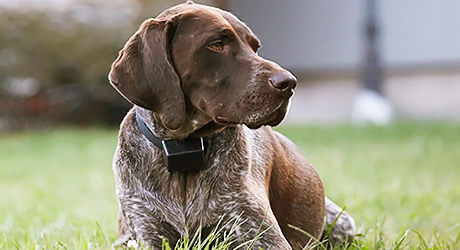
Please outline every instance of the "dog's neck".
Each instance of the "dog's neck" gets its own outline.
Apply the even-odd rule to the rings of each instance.
[[[208,123],[184,137],[165,139],[166,136],[174,136],[167,133],[171,131],[167,129],[161,123],[159,117],[152,112],[148,112],[140,108],[136,108],[135,113],[137,126],[141,133],[154,145],[163,152],[163,156],[164,164],[169,172],[198,171],[204,169],[207,165],[205,157],[206,145],[201,133],[205,131],[215,131],[214,121]],[[197,125],[196,121],[192,124]]]
[[[202,114],[195,112],[189,112],[189,115],[183,125],[179,129],[175,130],[171,130],[167,128],[163,125],[159,116],[155,112],[136,106],[135,110],[138,116],[144,121],[146,125],[152,132],[155,136],[162,140],[179,139],[184,139],[190,137],[206,137],[216,133],[223,130],[225,127],[217,124],[207,117]]]

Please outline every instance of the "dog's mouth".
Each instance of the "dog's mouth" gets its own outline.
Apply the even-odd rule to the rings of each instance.
[[[280,124],[284,119],[287,113],[289,103],[285,103],[287,104],[284,104],[273,112],[268,115],[264,117],[260,120],[256,122],[250,123],[244,123],[251,129],[257,129],[261,127],[262,126],[266,125],[274,127]]]
[[[286,115],[289,102],[283,104],[273,111],[267,114],[255,114],[249,117],[244,118],[239,120],[234,119],[224,116],[216,116],[213,120],[215,123],[221,126],[234,126],[240,124],[244,124],[250,128],[255,129],[259,128],[264,125],[275,126],[279,125],[284,119]]]
[[[244,100],[240,101],[235,104],[227,105],[220,103],[220,105],[214,105],[209,109],[204,105],[198,105],[199,109],[208,115],[217,125],[225,127],[226,126],[235,126],[242,123],[252,129],[256,129],[264,125],[275,126],[279,125],[284,119],[287,113],[291,98],[295,90],[291,90],[288,96],[277,96],[272,94],[258,95],[248,95],[243,97]]]
[[[217,124],[224,125],[236,125],[241,123],[239,122],[238,122],[227,117],[221,116],[217,116],[214,120]]]

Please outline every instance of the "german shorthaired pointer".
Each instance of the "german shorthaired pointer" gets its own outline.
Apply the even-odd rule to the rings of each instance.
[[[163,238],[173,245],[188,232],[200,230],[205,234],[218,225],[227,231],[236,217],[242,221],[235,231],[235,246],[252,239],[261,231],[266,231],[252,247],[256,249],[299,249],[321,238],[324,229],[334,221],[342,209],[324,197],[323,186],[318,174],[290,140],[271,129],[284,119],[297,82],[295,77],[277,64],[258,56],[259,41],[248,27],[229,12],[189,1],[163,11],[157,18],[146,20],[126,44],[113,64],[109,77],[110,83],[128,100],[135,105],[122,122],[113,167],[116,184],[116,192],[120,205],[118,239],[117,244],[124,245],[129,239],[160,250]],[[329,236],[332,242],[352,242],[354,235],[354,221],[348,214],[342,213]]]

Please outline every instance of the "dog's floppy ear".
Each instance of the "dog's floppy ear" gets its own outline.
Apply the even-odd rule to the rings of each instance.
[[[158,114],[164,126],[169,129],[177,129],[185,122],[185,105],[184,96],[180,84],[180,80],[171,61],[170,48],[170,43],[174,34],[174,28],[172,23],[165,20],[148,19],[143,23],[139,29],[128,41],[120,52],[118,58],[113,62],[109,77],[110,83],[128,100],[134,104],[153,111]]]

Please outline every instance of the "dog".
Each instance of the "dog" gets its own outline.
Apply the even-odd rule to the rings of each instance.
[[[355,221],[346,213],[341,213],[342,209],[325,197],[322,183],[318,174],[290,140],[270,128],[281,123],[287,112],[297,81],[291,73],[275,63],[258,56],[260,42],[248,26],[227,11],[187,1],[164,11],[155,18],[146,20],[127,42],[112,65],[109,77],[110,84],[134,106],[121,123],[116,151],[113,162],[113,169],[119,206],[117,247],[132,239],[154,249],[161,249],[163,239],[173,245],[188,232],[200,230],[204,236],[219,225],[229,232],[236,217],[240,220],[234,232],[233,247],[257,238],[250,246],[254,249],[299,249],[318,240],[339,215],[329,236],[332,242],[353,242]]]

